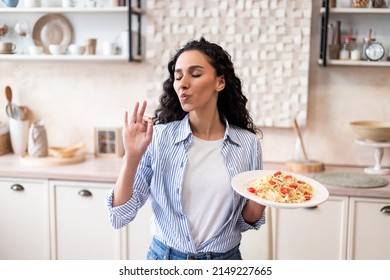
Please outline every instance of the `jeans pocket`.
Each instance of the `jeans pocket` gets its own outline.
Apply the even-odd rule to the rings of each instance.
[[[150,248],[147,254],[147,260],[162,260],[162,258],[151,249]]]

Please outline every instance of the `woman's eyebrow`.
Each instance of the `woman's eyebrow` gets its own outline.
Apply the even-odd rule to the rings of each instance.
[[[203,69],[205,68],[200,65],[193,65],[187,68],[190,70],[188,71],[192,71],[199,68]],[[182,72],[182,69],[180,68],[176,68],[174,72]]]

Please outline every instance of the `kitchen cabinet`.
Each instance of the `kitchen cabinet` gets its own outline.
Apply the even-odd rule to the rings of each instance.
[[[344,66],[373,66],[390,67],[390,62],[385,59],[389,56],[390,46],[390,33],[388,27],[388,20],[390,13],[390,8],[358,8],[348,7],[350,1],[337,1],[337,7],[330,7],[330,0],[323,0],[323,4],[321,10],[321,40],[320,47],[319,64],[323,66],[333,65]],[[363,42],[363,38],[368,36],[370,27],[373,31],[373,35],[377,40],[382,43],[385,48],[385,55],[383,59],[379,61],[353,60],[329,59],[328,54],[328,48],[330,43],[328,40],[328,24],[337,20],[341,20],[341,31],[348,32],[353,32],[353,35],[357,37],[357,42],[360,49]]]
[[[348,259],[371,260],[376,260],[381,259],[386,260],[390,260],[390,244],[389,240],[390,230],[390,199],[378,199],[372,198],[352,197],[350,200],[350,207],[348,241]]]
[[[346,258],[348,206],[348,197],[338,196],[330,196],[326,202],[318,206],[310,208],[288,209],[274,208],[272,213],[273,223],[273,253],[274,259],[280,260],[291,259],[296,259],[300,260],[305,259],[325,259],[338,260]]]
[[[106,193],[112,188],[112,184],[70,181],[60,181],[50,180],[51,200],[51,206],[53,213],[51,218],[52,228],[52,258],[61,260],[68,259],[78,260],[85,259],[121,259],[122,235],[121,230],[114,230],[109,222],[107,209],[105,208],[104,201]]]
[[[89,8],[85,7],[74,7],[70,8],[54,7],[24,8],[25,7],[7,8],[0,8],[0,25],[6,24],[9,27],[8,40],[16,43],[20,48],[23,43],[24,54],[18,52],[14,54],[0,54],[0,60],[5,61],[87,61],[111,62],[142,61],[142,17],[144,11],[141,7],[141,1],[136,1],[137,5],[133,7],[109,7],[109,6]],[[28,45],[33,45],[32,33],[33,27],[39,18],[46,14],[53,14],[55,13],[62,14],[68,19],[72,26],[72,43],[83,46],[88,38],[97,38],[97,48],[96,55],[68,55],[70,54],[56,55],[45,54],[37,55],[32,55],[28,54]],[[120,48],[122,45],[121,33],[126,30],[130,30],[127,45],[125,48],[126,52],[116,55],[102,55],[102,45],[104,41],[110,41],[116,43]],[[24,43],[13,33],[14,27],[18,21],[26,20],[29,26],[29,30]],[[54,37],[59,35],[49,34]]]
[[[340,260],[346,259],[355,260],[367,260],[390,259],[390,245],[388,241],[390,230],[390,199],[383,199],[359,197],[337,196],[330,196],[329,200],[316,208],[290,209],[273,209],[273,244],[274,258],[279,260],[284,259],[301,259]]]
[[[50,234],[49,203],[49,189],[48,182],[43,180],[12,178],[0,178],[0,259],[10,259],[15,260],[19,259],[40,260],[46,260],[50,259]]]

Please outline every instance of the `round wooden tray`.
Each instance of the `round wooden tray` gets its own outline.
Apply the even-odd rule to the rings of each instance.
[[[27,155],[23,156],[20,157],[20,162],[27,165],[40,166],[52,166],[61,165],[74,164],[79,163],[85,161],[85,155],[83,154],[79,154],[72,157],[66,158],[55,157],[51,156],[43,157],[31,157]]]
[[[312,173],[325,171],[324,170],[325,168],[323,163],[319,161],[313,161],[309,160],[311,161],[304,161],[300,162],[298,161],[294,161],[286,162],[286,165],[289,171],[293,172]]]

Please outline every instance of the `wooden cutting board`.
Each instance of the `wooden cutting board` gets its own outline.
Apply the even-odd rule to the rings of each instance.
[[[66,165],[79,163],[85,161],[85,154],[80,154],[72,157],[66,158],[55,157],[51,156],[43,157],[32,157],[27,155],[23,156],[20,157],[20,162],[27,165],[38,166],[47,166]]]
[[[301,162],[293,161],[289,161],[291,162],[286,162],[286,165],[289,171],[294,172],[311,173],[320,172],[324,171],[325,167],[323,163],[319,161],[305,161]]]

